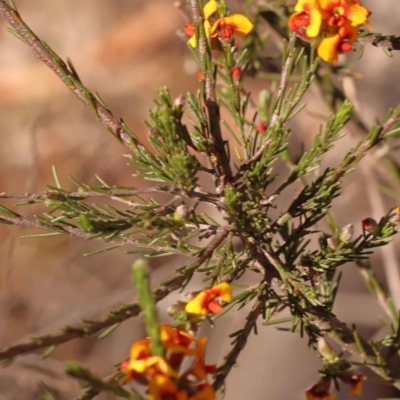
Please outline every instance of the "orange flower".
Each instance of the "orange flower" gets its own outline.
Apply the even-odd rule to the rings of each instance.
[[[135,373],[140,375],[145,373],[150,376],[157,374],[162,374],[167,376],[176,377],[179,375],[168,363],[163,357],[157,356],[152,356],[147,358],[139,360],[131,360],[127,366],[127,371]]]
[[[220,312],[222,308],[221,304],[215,299],[220,299],[225,302],[230,302],[232,299],[232,293],[231,288],[229,283],[222,283],[215,286],[210,289],[205,290],[201,292],[192,300],[187,303],[185,309],[187,313],[199,316],[205,316],[210,312],[216,314]]]
[[[156,375],[152,377],[149,383],[149,399],[152,400],[187,400],[188,397],[186,391],[180,390],[177,384],[173,381],[167,377],[163,375]]]
[[[205,349],[208,339],[206,336],[197,341],[197,358],[192,367],[190,371],[197,379],[201,380],[205,380],[208,374],[213,372],[217,369],[215,365],[205,365],[205,361],[204,359],[205,353]]]
[[[350,388],[349,395],[354,395],[361,396],[362,392],[362,384],[364,379],[365,379],[364,375],[352,372],[351,370],[342,373],[338,376],[340,380],[347,384],[350,384]]]
[[[240,37],[245,37],[253,28],[253,23],[246,17],[242,15],[238,14],[232,14],[228,16],[219,19],[212,25],[210,33],[211,37],[218,37],[222,44],[228,44],[233,42],[234,38],[234,34]]]
[[[209,0],[205,5],[203,9],[204,27],[206,37],[218,37],[223,44],[231,43],[235,32],[240,37],[244,37],[253,29],[253,25],[247,17],[239,14],[232,14],[226,17],[218,19],[212,25],[210,21],[211,16],[217,12],[218,8],[218,4],[216,0]],[[194,24],[185,24],[185,33],[192,38],[188,41],[192,47],[196,47],[196,37],[194,33]]]
[[[353,48],[352,43],[357,40],[358,32],[358,28],[351,26],[349,22],[346,20],[344,25],[339,29],[338,33],[328,35],[328,36],[323,39],[318,47],[317,51],[320,58],[325,61],[329,63],[336,63],[338,60],[338,56],[339,54],[351,51]]]
[[[197,354],[196,349],[189,349],[189,347],[192,343],[197,342],[197,339],[193,336],[184,331],[178,329],[166,324],[162,324],[160,329],[160,333],[162,342],[166,350],[171,353],[182,353],[188,355],[193,355]]]
[[[355,0],[319,0],[320,5],[323,10],[328,14],[327,20],[328,26],[340,28],[346,23],[346,20],[350,21],[351,26],[357,27],[363,24],[367,25],[369,27],[368,17],[370,13],[366,8],[360,5],[359,1]]]
[[[315,47],[318,47],[318,54],[320,58],[329,63],[336,63],[338,60],[338,55],[353,50],[353,44],[357,39],[359,26],[363,24],[370,28],[368,17],[370,13],[366,8],[362,6],[358,0],[299,0],[294,8],[295,12],[289,19],[288,25],[296,34],[304,39],[315,39]]]
[[[299,36],[305,38],[314,38],[319,35],[323,17],[323,13],[319,5],[318,0],[299,0],[294,8],[295,12],[289,19],[288,26]]]
[[[306,392],[306,399],[309,400],[334,400],[336,396],[330,393],[330,389],[332,378],[324,377],[326,378],[321,378],[314,386],[307,391]]]
[[[143,384],[148,384],[149,400],[215,400],[215,392],[212,386],[205,382],[209,373],[215,370],[215,365],[204,365],[205,348],[207,341],[206,336],[199,340],[186,332],[166,324],[161,324],[160,329],[161,340],[165,351],[163,356],[154,356],[151,352],[151,338],[136,341],[131,347],[130,360],[121,363],[121,369],[126,375],[124,383],[131,379]],[[185,373],[178,375],[185,356],[190,356],[194,361],[191,368],[187,369]],[[189,348],[193,343],[197,344],[195,348]]]
[[[162,373],[171,376],[177,376],[177,373],[162,356],[152,356],[150,349],[150,339],[143,339],[135,342],[132,344],[130,352],[130,360],[122,363],[121,370],[126,373],[126,380],[130,380],[136,378],[137,375],[141,375],[145,373],[152,375],[156,373]]]

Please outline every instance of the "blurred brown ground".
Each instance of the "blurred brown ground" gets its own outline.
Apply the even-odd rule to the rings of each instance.
[[[174,96],[196,90],[196,72],[185,44],[175,33],[185,22],[170,0],[34,0],[18,0],[17,4],[23,17],[33,30],[62,57],[70,57],[87,87],[99,93],[116,116],[122,116],[130,127],[143,138],[147,133],[143,123],[158,86],[167,85]],[[39,192],[47,184],[54,184],[51,168],[54,164],[65,189],[74,189],[67,175],[88,183],[94,182],[94,174],[98,174],[111,184],[138,185],[144,184],[133,177],[122,154],[128,152],[108,134],[92,115],[35,56],[31,50],[6,32],[6,25],[0,20],[0,192]],[[64,325],[101,315],[120,304],[133,301],[135,297],[129,278],[129,266],[134,258],[117,251],[86,259],[82,254],[100,248],[101,243],[85,242],[69,237],[26,240],[18,238],[33,231],[2,225],[0,229],[0,346],[32,336],[55,332]],[[226,398],[230,400],[303,399],[305,389],[318,379],[319,360],[296,335],[260,327],[259,335],[252,338],[239,359],[239,367],[230,375]],[[62,374],[65,360],[78,360],[100,375],[108,375],[112,365],[126,358],[131,341],[144,335],[143,325],[137,319],[128,321],[104,340],[84,339],[62,345],[48,359],[41,361],[37,355],[21,356],[10,367],[0,370],[0,399],[36,399],[38,394],[38,381],[43,381],[62,399],[72,398],[79,393],[77,384]],[[357,105],[365,122],[371,124],[400,100],[398,81],[400,53],[390,59],[376,48],[367,48],[361,62],[354,57],[355,70],[363,76],[355,82]],[[336,311],[341,319],[355,323],[368,338],[379,330],[378,316],[383,313],[367,294],[354,268],[348,264]],[[374,206],[368,199],[368,169],[363,168],[345,180],[343,196],[335,202],[335,210],[341,224],[356,223],[374,213]],[[226,335],[240,328],[248,309],[219,321],[215,330],[203,327],[203,333],[211,335],[208,357],[211,362],[220,362],[231,346]],[[311,112],[327,115],[315,89],[308,97],[308,111],[295,121],[293,151],[299,155],[301,143],[310,144],[320,122]],[[362,2],[375,12],[370,20],[376,32],[399,34],[398,22],[394,16],[399,14],[400,6],[396,0],[389,0],[381,4],[371,0]],[[345,151],[356,143],[356,127],[348,128],[354,134],[341,141],[323,164],[338,164]],[[181,261],[168,261],[154,268],[154,283],[166,277]],[[382,385],[367,383],[363,399],[391,396]],[[270,82],[248,79],[245,87],[255,93],[270,86]],[[165,310],[178,296],[173,294],[160,305],[161,316],[167,322]],[[42,206],[19,209],[27,216],[44,211]],[[379,255],[373,259],[383,282],[384,278]],[[298,188],[290,189],[280,205],[287,204]],[[383,206],[387,209],[397,203],[385,197]],[[364,159],[364,164],[375,165],[375,160]],[[352,81],[345,86],[352,89]],[[348,398],[342,393],[340,399]]]

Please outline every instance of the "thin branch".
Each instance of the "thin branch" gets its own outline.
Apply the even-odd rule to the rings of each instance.
[[[102,188],[103,192],[89,191],[81,190],[77,192],[60,192],[60,193],[75,199],[83,199],[91,197],[131,197],[144,194],[149,194],[158,193],[174,195],[189,198],[196,198],[216,206],[218,199],[217,195],[210,193],[201,187],[197,187],[190,191],[185,191],[169,185],[158,185],[151,187],[146,187],[135,189],[112,189]],[[51,192],[43,193],[12,193],[0,192],[0,198],[9,199],[25,200],[32,203],[43,200],[48,200]]]
[[[210,131],[211,135],[210,139],[213,147],[214,157],[209,157],[209,161],[214,169],[216,174],[219,179],[218,184],[222,190],[226,182],[230,182],[232,178],[232,170],[230,164],[230,162],[225,149],[225,144],[222,137],[220,115],[220,109],[216,98],[215,85],[215,81],[212,75],[214,72],[207,69],[205,76],[205,87],[204,100],[208,114]],[[207,57],[211,57],[208,48],[205,35],[200,35],[198,42],[198,53],[201,65],[203,66],[207,64]],[[203,20],[198,0],[190,0],[192,18],[195,26],[203,26]]]
[[[393,303],[381,285],[376,278],[375,274],[372,267],[369,263],[365,263],[360,260],[355,262],[358,267],[359,272],[365,283],[367,287],[370,291],[376,300],[379,305],[385,313],[392,323],[395,328],[398,324],[398,316],[396,310],[393,306]]]
[[[125,126],[122,120],[115,118],[109,109],[103,104],[83,86],[73,69],[68,67],[63,60],[60,59],[28,26],[22,19],[17,11],[13,9],[7,4],[6,0],[0,0],[0,15],[4,18],[23,41],[34,50],[39,58],[58,76],[75,95],[79,99],[95,113],[99,120],[117,136],[128,148],[132,149],[132,140],[135,144],[137,139]]]
[[[15,225],[19,225],[53,232],[55,231],[60,234],[67,234],[80,238],[100,241],[104,242],[104,238],[98,237],[93,238],[93,234],[89,232],[85,232],[78,228],[65,225],[60,225],[56,223],[52,224],[49,220],[49,224],[45,226],[41,225],[37,220],[24,217],[20,215],[13,217],[7,215],[1,214],[0,219],[7,221]],[[114,239],[108,240],[107,243],[114,244],[118,244],[121,246],[131,245],[156,251],[157,252],[169,252],[184,256],[192,256],[190,254],[183,252],[173,247],[152,245],[148,245],[133,238],[126,238],[118,237]]]
[[[392,35],[387,35],[387,36],[377,33],[371,33],[367,35],[357,39],[358,42],[364,45],[372,45],[376,47],[385,49],[389,51],[396,50],[400,50],[400,37]]]
[[[102,320],[92,321],[87,320],[80,324],[64,327],[60,333],[33,338],[24,342],[6,347],[0,350],[0,360],[11,360],[17,356],[34,351],[61,344],[78,338],[82,338],[94,335],[99,333],[105,329],[133,317],[138,316],[141,311],[138,303],[126,305],[122,305],[117,310],[109,312]],[[231,226],[224,226],[214,237],[203,251],[194,262],[165,282],[160,287],[154,291],[155,302],[159,302],[172,292],[183,286],[190,278],[198,267],[213,255],[215,250],[221,245],[228,235],[231,229]]]
[[[279,105],[281,98],[284,94],[286,90],[287,85],[289,81],[289,69],[292,62],[293,57],[294,53],[289,50],[293,47],[293,43],[296,39],[295,35],[291,35],[288,46],[289,51],[283,68],[282,70],[280,83],[278,91],[275,109],[270,121],[269,125],[273,125],[276,121],[279,116],[277,106]]]
[[[101,394],[102,390],[98,388],[87,388],[83,394],[73,399],[74,400],[91,400],[97,396],[97,395]],[[113,383],[116,379],[122,373],[119,371],[115,371],[103,379],[104,383],[109,384]]]

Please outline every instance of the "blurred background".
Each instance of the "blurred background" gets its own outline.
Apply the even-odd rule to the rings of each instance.
[[[148,134],[143,122],[156,94],[156,87],[167,85],[174,97],[197,90],[197,70],[185,43],[177,33],[186,21],[170,0],[34,0],[16,0],[19,11],[27,24],[63,58],[70,57],[83,81],[90,90],[99,92],[116,117],[121,116],[140,138]],[[30,49],[7,32],[5,23],[0,20],[0,192],[39,192],[48,184],[55,185],[50,167],[55,166],[65,190],[75,190],[67,175],[87,183],[94,183],[96,173],[111,184],[135,186],[143,185],[126,165],[125,148],[117,142]],[[29,229],[0,225],[0,346],[42,334],[56,332],[64,325],[76,323],[83,318],[93,319],[118,306],[136,300],[130,280],[129,268],[134,257],[117,250],[85,259],[82,254],[101,248],[102,244],[68,237],[56,237],[44,239],[20,239],[21,234],[35,233]],[[304,399],[304,391],[317,381],[320,361],[296,334],[280,332],[273,327],[260,327],[258,336],[253,336],[239,358],[239,368],[233,370],[228,380],[226,399],[231,400]],[[36,399],[39,395],[38,382],[44,382],[59,399],[72,399],[80,393],[77,383],[65,377],[63,367],[66,360],[77,360],[102,376],[109,375],[114,364],[127,357],[131,342],[145,335],[142,322],[136,319],[127,321],[104,340],[80,339],[61,346],[45,361],[36,354],[20,357],[10,366],[0,370],[0,399]],[[351,55],[357,79],[342,78],[347,93],[354,102],[365,124],[369,126],[383,116],[388,108],[400,102],[399,71],[400,53],[390,59],[379,49],[367,47],[361,62]],[[396,189],[390,198],[379,194],[379,186],[391,183],[376,155],[364,159],[361,167],[345,180],[341,197],[334,203],[334,210],[341,224],[356,223],[356,233],[361,232],[360,221],[369,216],[380,217],[398,202]],[[382,334],[379,318],[383,313],[366,291],[353,265],[342,267],[344,278],[335,311],[340,319],[356,325],[367,339]],[[308,107],[295,122],[292,149],[294,155],[300,155],[302,146],[309,147],[321,122],[329,113],[322,103],[317,89],[312,89],[307,98]],[[203,327],[203,333],[211,336],[207,357],[210,362],[220,362],[231,346],[227,335],[241,327],[249,309],[219,319],[215,329]],[[374,12],[370,19],[375,33],[400,34],[396,16],[400,14],[400,3],[395,0],[380,2],[364,0],[363,4]],[[323,161],[323,165],[336,165],[364,132],[351,123],[346,130],[350,132]],[[378,250],[373,258],[373,264],[382,283],[387,281],[384,265],[398,269],[397,240],[383,260]],[[154,264],[153,284],[165,278],[184,261],[170,258]],[[372,382],[364,385],[363,399],[394,397],[395,392],[381,384]],[[270,88],[271,82],[265,79],[246,78],[244,85],[257,98],[258,91]],[[162,320],[169,321],[165,309],[180,296],[172,294],[158,306]],[[19,208],[20,213],[29,217],[46,209],[40,206]],[[282,200],[282,206],[289,203],[299,188],[293,187]],[[242,1],[226,1],[235,10],[241,10]],[[1,200],[2,205],[11,206],[11,201]],[[348,398],[344,390],[337,398]],[[270,34],[266,23],[262,28]],[[282,174],[287,172],[282,164]]]

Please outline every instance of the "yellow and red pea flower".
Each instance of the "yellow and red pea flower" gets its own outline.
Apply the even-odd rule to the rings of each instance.
[[[320,5],[323,10],[328,14],[327,22],[329,26],[334,27],[342,27],[347,19],[350,22],[352,26],[357,27],[364,24],[369,27],[368,17],[371,13],[356,0],[319,0]]]
[[[165,350],[164,357],[153,356],[150,349],[151,339],[142,339],[133,343],[130,353],[131,358],[121,364],[121,369],[126,375],[123,382],[134,379],[141,383],[148,383],[150,400],[215,400],[215,392],[212,386],[207,383],[207,375],[215,370],[215,365],[204,365],[204,355],[207,338],[198,339],[186,332],[172,326],[162,324],[160,328],[160,336]],[[185,356],[195,357],[193,364],[181,377],[178,372]],[[196,347],[189,347],[194,343]]]
[[[254,26],[252,22],[246,17],[240,14],[232,14],[225,17],[219,19],[212,25],[210,33],[211,37],[218,37],[218,38],[222,44],[228,44],[233,42],[234,38],[234,34],[240,37],[245,37],[250,33]]]
[[[225,302],[230,302],[232,299],[232,290],[230,284],[224,282],[209,289],[202,291],[192,300],[187,303],[185,307],[185,311],[190,314],[198,316],[204,316],[210,313],[215,314],[219,313],[222,309],[222,307],[218,300],[219,299]]]
[[[209,0],[203,8],[204,28],[207,37],[218,38],[220,39],[221,43],[225,44],[233,42],[234,34],[240,37],[246,36],[253,28],[252,22],[246,17],[240,14],[232,14],[222,18],[217,19],[213,24],[210,19],[218,10],[218,4],[216,0]],[[197,41],[194,30],[194,25],[190,23],[185,25],[184,31],[190,38],[188,43],[194,48],[196,47],[196,41]]]
[[[323,39],[318,47],[317,51],[320,58],[329,63],[337,63],[339,54],[351,51],[353,47],[352,43],[356,42],[358,35],[358,27],[352,27],[348,21],[346,21],[344,26],[340,27],[336,34],[329,34]]]
[[[314,38],[318,36],[320,32],[323,17],[323,13],[318,0],[298,0],[298,1],[294,8],[295,13],[289,18],[288,26],[299,36],[305,38]]]
[[[288,26],[299,36],[304,39],[314,40],[317,45],[319,57],[329,63],[337,63],[339,54],[353,50],[353,44],[357,39],[359,26],[363,24],[370,28],[368,17],[370,13],[366,8],[362,6],[358,0],[298,0],[294,9],[295,13],[289,18]]]
[[[166,358],[152,355],[150,349],[151,339],[143,339],[135,341],[131,347],[130,354],[130,360],[121,364],[121,370],[126,373],[126,380],[134,379],[138,375],[146,374],[150,376],[159,373],[173,377],[179,376],[174,367],[179,367],[184,355],[197,355],[197,349],[188,349],[192,342],[197,342],[196,338],[185,332],[165,324],[160,325],[161,340],[166,351]],[[182,356],[176,358],[177,354]]]
[[[196,355],[197,353],[195,349],[190,349],[189,346],[193,343],[197,343],[197,339],[192,335],[186,332],[179,329],[166,324],[162,324],[160,328],[160,334],[162,343],[167,352],[174,353],[181,353],[187,355]]]

